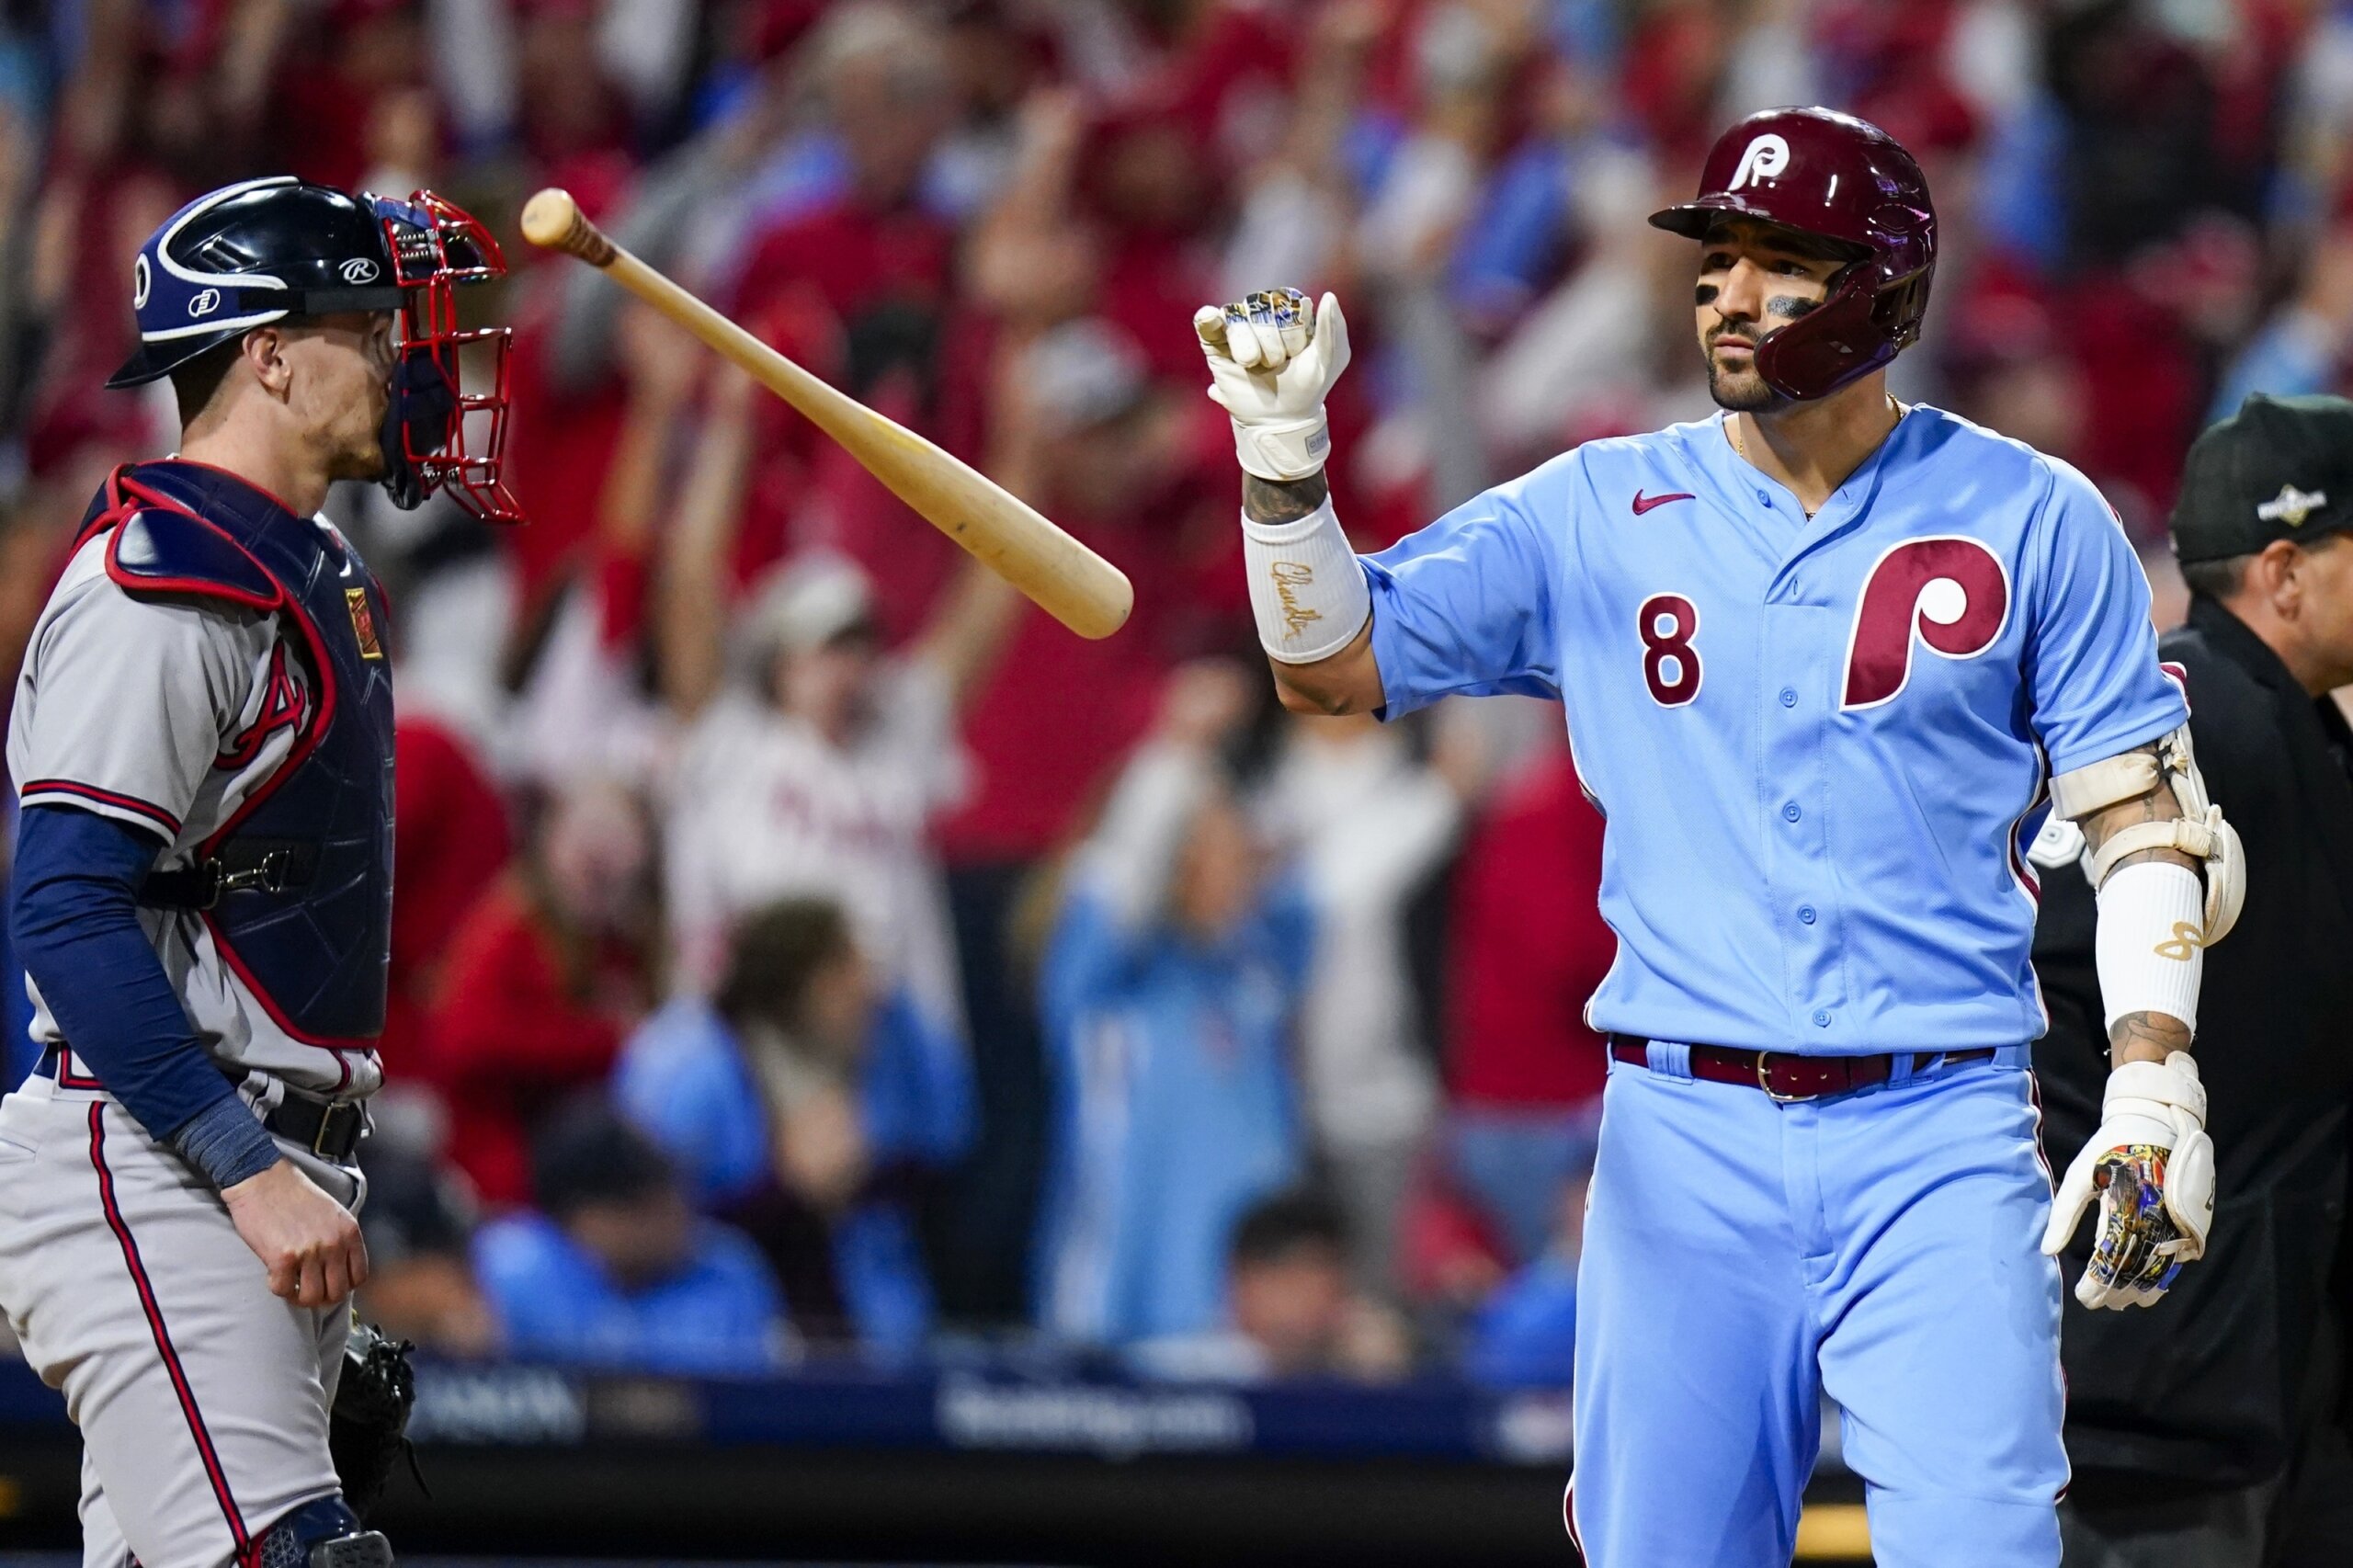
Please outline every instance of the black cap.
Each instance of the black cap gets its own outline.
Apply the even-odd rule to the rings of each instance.
[[[593,1092],[567,1104],[550,1118],[531,1142],[531,1173],[534,1198],[544,1211],[560,1220],[583,1207],[597,1204],[634,1204],[676,1185],[676,1171],[662,1149]]]
[[[2353,527],[2353,401],[2332,395],[2276,396],[2255,392],[2235,412],[2200,435],[2188,453],[2170,526],[2177,558],[2187,564],[2255,554],[2278,539],[2301,541]]]

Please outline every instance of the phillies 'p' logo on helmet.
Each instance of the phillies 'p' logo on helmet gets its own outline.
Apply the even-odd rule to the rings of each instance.
[[[1726,188],[1736,191],[1756,179],[1771,179],[1787,167],[1790,157],[1789,144],[1781,136],[1769,132],[1756,137],[1749,142]]]
[[[1747,217],[1832,241],[1850,250],[1856,258],[1833,278],[1827,297],[1813,312],[1766,335],[1756,352],[1756,372],[1778,393],[1797,400],[1818,399],[1885,365],[1918,337],[1936,260],[1936,220],[1925,176],[1912,155],[1881,129],[1855,117],[1821,108],[1786,108],[1754,114],[1726,131],[1707,155],[1696,198],[1651,215],[1652,225],[1698,240],[1722,216]]]

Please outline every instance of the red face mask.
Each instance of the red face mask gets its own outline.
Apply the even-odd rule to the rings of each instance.
[[[505,276],[506,267],[498,245],[480,221],[429,190],[417,190],[406,201],[364,196],[383,224],[403,300],[392,398],[381,438],[388,469],[383,483],[397,506],[411,509],[438,490],[472,516],[492,522],[521,523],[524,517],[500,476],[506,415],[509,327],[460,327],[456,290]]]

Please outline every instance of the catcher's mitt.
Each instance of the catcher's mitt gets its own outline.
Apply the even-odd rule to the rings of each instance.
[[[364,1520],[381,1495],[396,1464],[404,1461],[423,1486],[405,1429],[415,1397],[409,1342],[391,1340],[375,1328],[358,1321],[356,1314],[330,1415],[330,1451],[347,1505]]]

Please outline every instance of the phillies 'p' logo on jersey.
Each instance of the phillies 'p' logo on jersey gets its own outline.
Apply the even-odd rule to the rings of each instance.
[[[1879,706],[1899,694],[1909,680],[1915,639],[1941,657],[1962,660],[1986,652],[2006,627],[2010,597],[2006,571],[2000,561],[1982,541],[1960,535],[1911,539],[1888,549],[1872,566],[1859,600],[1849,644],[1842,707],[1851,710]]]
[[[1785,139],[1779,134],[1768,133],[1754,139],[1745,150],[1726,189],[1735,191],[1757,180],[1771,179],[1784,171],[1790,162],[1790,151]]]

